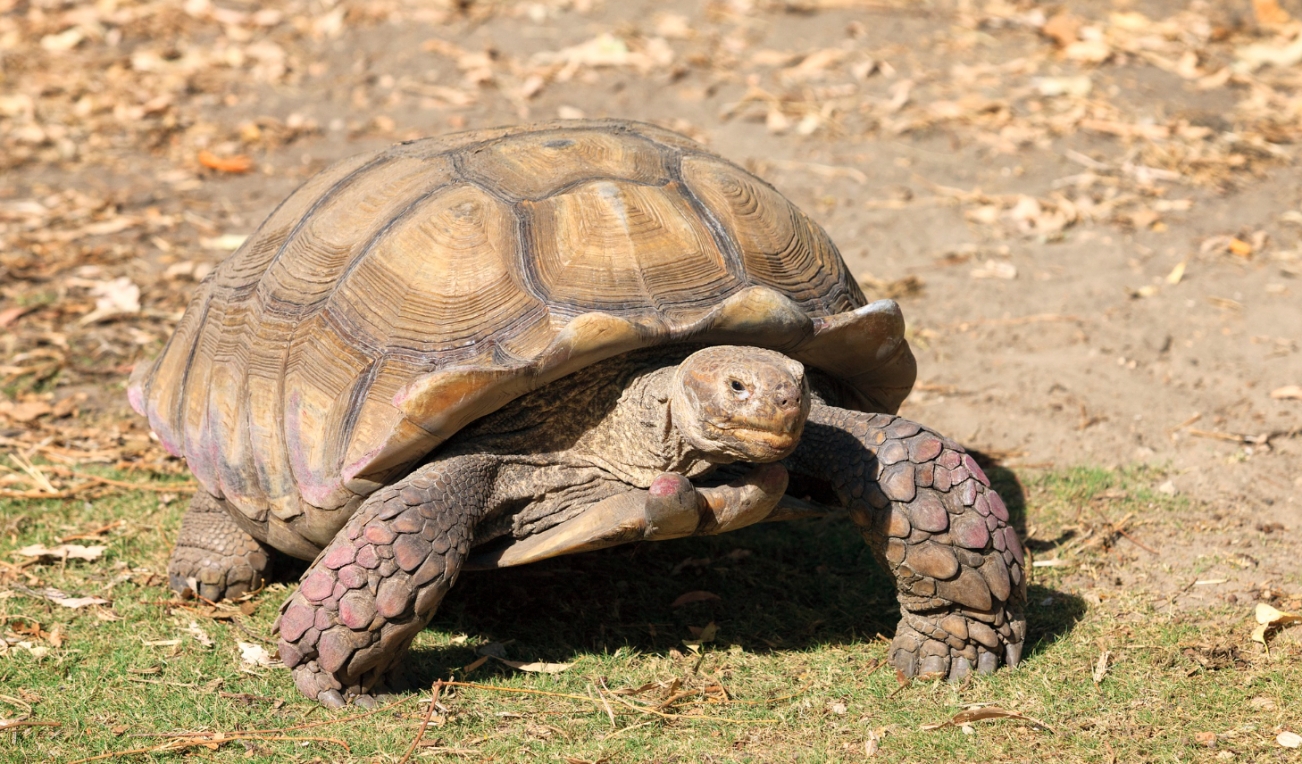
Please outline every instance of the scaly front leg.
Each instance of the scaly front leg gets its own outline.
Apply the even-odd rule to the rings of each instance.
[[[1002,661],[1013,667],[1020,661],[1025,634],[1024,606],[1026,585],[1024,553],[1004,504],[981,469],[961,446],[911,421],[884,414],[869,414],[815,404],[799,447],[785,462],[792,473],[823,481],[831,486],[867,540],[876,558],[894,576],[903,614],[890,649],[890,661],[908,677],[937,672],[957,681],[974,669],[981,673],[992,673]]]

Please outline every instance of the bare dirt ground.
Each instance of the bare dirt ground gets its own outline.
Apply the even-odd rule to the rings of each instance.
[[[826,227],[870,293],[901,300],[921,367],[920,383],[902,413],[951,434],[1022,474],[1080,465],[1133,468],[1151,490],[1190,497],[1187,518],[1131,531],[1160,554],[1126,570],[1158,593],[1182,592],[1181,604],[1302,596],[1302,190],[1297,141],[1302,135],[1301,5],[1266,2],[906,0],[680,0],[415,3],[398,0],[0,2],[0,447],[7,453],[0,489],[46,497],[65,489],[57,469],[34,476],[22,466],[34,455],[65,466],[96,462],[176,472],[124,401],[125,374],[169,335],[194,285],[297,184],[337,158],[399,140],[533,119],[586,116],[642,119],[677,129],[764,176]],[[1189,588],[1196,577],[1226,583]]]

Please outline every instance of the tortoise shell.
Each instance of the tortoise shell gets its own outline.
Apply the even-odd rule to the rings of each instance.
[[[680,135],[651,125],[619,121],[568,121],[470,132],[407,143],[343,160],[307,181],[270,214],[255,233],[202,283],[170,341],[156,361],[139,364],[129,387],[130,401],[172,453],[184,456],[202,487],[232,503],[259,537],[286,552],[309,557],[336,533],[362,498],[408,471],[464,425],[557,378],[623,352],[670,343],[755,345],[778,350],[841,379],[859,396],[858,409],[893,412],[912,386],[914,370],[897,305],[887,300],[868,305],[828,235],[769,185]]]

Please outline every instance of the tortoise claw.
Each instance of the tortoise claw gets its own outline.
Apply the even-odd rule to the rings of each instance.
[[[372,710],[378,707],[379,703],[375,697],[369,694],[364,694],[353,697],[353,703],[362,708],[368,710]]]
[[[329,708],[340,708],[346,705],[346,701],[338,691],[333,689],[329,689],[322,692],[317,696],[317,701]]]
[[[937,655],[929,655],[924,658],[921,665],[921,675],[925,676],[946,674],[948,661],[945,656]]]
[[[948,681],[952,683],[958,682],[964,679],[971,673],[972,665],[966,657],[956,656],[952,660]]]
[[[1024,643],[1019,642],[1017,643],[1010,643],[1005,645],[1005,662],[1009,668],[1014,668],[1018,666],[1020,662]]]
[[[979,650],[977,668],[979,674],[991,674],[995,672],[999,664],[999,659],[994,653],[984,650]]]

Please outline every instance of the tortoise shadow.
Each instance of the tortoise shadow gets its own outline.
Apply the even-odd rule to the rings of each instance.
[[[475,646],[487,642],[508,643],[509,658],[563,663],[581,655],[608,654],[622,648],[650,654],[666,654],[712,621],[718,626],[718,646],[739,645],[748,652],[799,651],[818,646],[854,644],[893,636],[899,613],[890,576],[880,569],[854,526],[841,514],[816,519],[764,524],[717,536],[644,543],[555,559],[516,568],[463,574],[429,626],[439,632],[468,635],[465,645],[414,648],[407,663],[411,680],[419,686],[458,672],[476,659]],[[1025,655],[1031,657],[1074,627],[1086,610],[1080,597],[1034,584],[1028,591],[1028,639]],[[1015,473],[990,461],[984,467],[1007,504],[1015,527],[1025,533],[1026,496]]]

